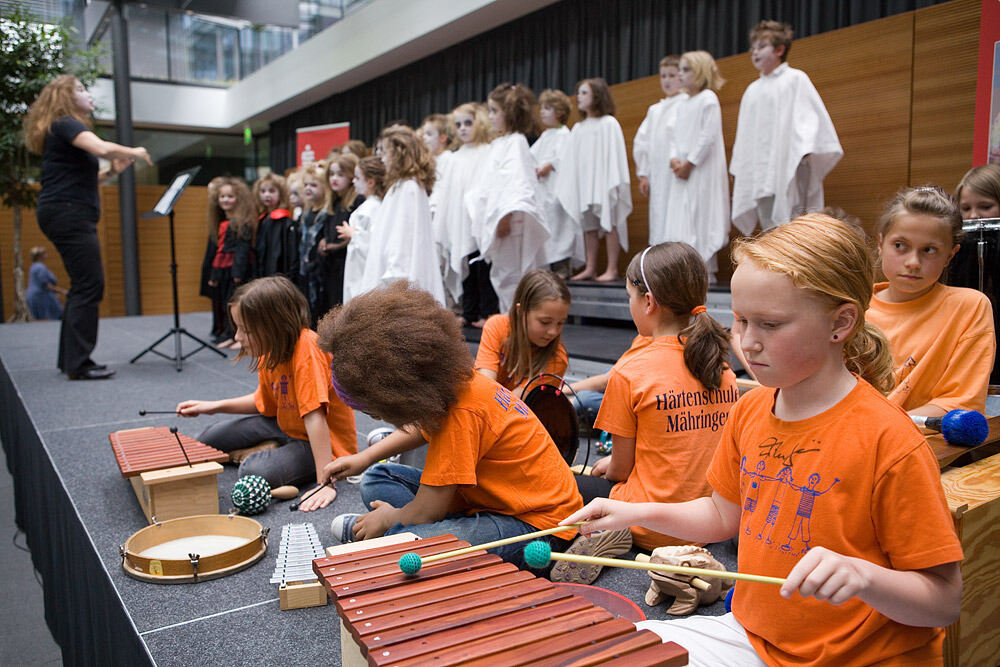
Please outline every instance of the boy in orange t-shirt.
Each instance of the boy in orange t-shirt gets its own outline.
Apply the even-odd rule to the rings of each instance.
[[[571,296],[562,278],[548,270],[538,269],[527,272],[521,279],[514,293],[514,301],[508,315],[501,314],[490,317],[483,328],[474,367],[480,373],[496,381],[519,396],[528,381],[544,372],[563,377],[568,366],[568,357],[561,340],[561,333],[568,315]],[[559,383],[554,378],[542,379],[548,384]]]
[[[864,321],[875,272],[865,242],[848,226],[822,214],[809,214],[751,239],[742,239],[734,246],[733,305],[743,353],[761,386],[742,397],[733,408],[707,475],[714,495],[680,503],[624,503],[598,498],[563,523],[586,521],[584,533],[637,524],[700,542],[716,542],[738,536],[739,572],[786,578],[782,585],[738,581],[729,615],[638,623],[689,650],[689,665],[914,665],[941,664],[944,627],[957,620],[961,603],[961,549],[945,500],[934,455],[907,415],[880,394],[892,384],[892,365],[883,335]]]
[[[531,411],[507,389],[471,369],[470,356],[453,314],[437,305],[429,294],[400,282],[362,295],[324,317],[319,326],[321,348],[333,354],[332,380],[344,402],[396,425],[399,430],[356,455],[336,459],[324,469],[323,476],[340,478],[365,472],[361,485],[362,498],[371,511],[364,515],[341,515],[333,521],[334,537],[343,542],[408,531],[426,537],[450,533],[475,545],[555,527],[560,517],[583,506],[571,473],[545,429]],[[377,461],[426,443],[428,447],[424,470]],[[490,550],[523,567],[523,543]],[[562,550],[573,532],[548,536],[554,548]],[[378,337],[364,345],[352,344],[378,328]]]
[[[269,440],[278,441],[279,448],[252,453],[240,463],[239,475],[257,474],[264,477],[272,487],[326,480],[317,476],[332,459],[358,452],[354,413],[336,395],[329,382],[330,356],[318,349],[316,332],[309,329],[309,310],[304,295],[285,277],[268,277],[253,281],[237,289],[230,303],[230,311],[241,347],[240,356],[254,356],[259,381],[257,389],[249,395],[215,401],[187,400],[177,405],[177,415],[185,417],[223,413],[244,414],[249,416],[212,425],[199,435],[199,441],[227,452],[252,447]],[[327,506],[337,495],[330,485],[321,489],[300,504],[299,509],[306,512]]]

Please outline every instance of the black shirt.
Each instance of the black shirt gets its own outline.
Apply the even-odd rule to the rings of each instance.
[[[41,189],[38,199],[38,204],[69,201],[82,203],[90,206],[99,211],[100,205],[98,186],[99,163],[97,158],[89,153],[72,145],[72,141],[82,132],[89,131],[88,127],[72,117],[62,117],[53,122],[46,137],[44,147],[41,178]]]

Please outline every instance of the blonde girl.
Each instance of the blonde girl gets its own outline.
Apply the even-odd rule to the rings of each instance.
[[[731,614],[637,624],[687,648],[691,665],[876,664],[880,663],[941,664],[944,629],[958,618],[961,601],[961,547],[943,496],[938,463],[909,417],[882,396],[893,380],[887,340],[864,319],[873,286],[874,266],[866,242],[850,227],[823,214],[810,214],[735,245],[732,302],[743,351],[762,386],[743,395],[731,410],[707,474],[713,495],[681,503],[628,503],[598,498],[563,522],[590,520],[581,530],[587,534],[638,525],[695,542],[717,542],[738,536],[739,571],[787,579],[780,585],[741,581],[736,584]],[[691,417],[697,419],[699,396],[674,395],[664,399],[689,402]]]
[[[962,236],[962,220],[958,207],[944,191],[936,187],[920,187],[903,190],[888,205],[876,228],[881,268],[888,282],[876,284],[868,319],[885,333],[890,342],[895,371],[895,386],[888,399],[915,415],[940,416],[953,409],[984,410],[995,351],[994,319],[989,299],[981,292],[967,288],[946,286],[939,280],[959,248]]]
[[[314,324],[323,313],[324,295],[324,283],[319,245],[323,237],[325,222],[332,200],[332,196],[327,176],[327,165],[323,162],[316,162],[305,167],[302,172],[303,194],[303,211],[299,223],[298,260],[297,284],[307,299]]]
[[[562,377],[567,373],[568,356],[561,340],[561,333],[569,312],[571,297],[563,278],[547,270],[537,269],[528,272],[520,281],[515,292],[514,301],[508,313],[495,315],[489,318],[484,326],[475,361],[475,369],[519,395],[530,380],[543,372]]]
[[[176,412],[179,417],[219,414],[246,415],[234,420],[214,423],[199,435],[199,441],[230,453],[239,450],[243,457],[238,476],[253,474],[262,475],[272,487],[326,482],[321,475],[323,469],[333,458],[357,453],[354,412],[340,401],[330,384],[330,355],[318,349],[316,333],[310,329],[310,313],[304,296],[287,278],[276,276],[257,279],[237,289],[229,305],[231,317],[236,326],[236,338],[243,345],[237,359],[250,356],[252,369],[258,372],[258,386],[254,392],[243,396],[219,400],[184,400],[177,405]],[[310,511],[327,506],[337,495],[332,483],[301,503],[299,511]],[[278,447],[260,445],[267,441],[278,442]]]
[[[318,249],[323,269],[325,298],[321,311],[325,313],[329,309],[343,302],[344,273],[349,239],[340,235],[338,229],[364,201],[365,197],[357,192],[353,183],[355,171],[359,160],[354,154],[346,153],[333,160],[328,166],[328,181],[331,191],[331,201],[324,224],[323,236],[320,240]]]
[[[564,162],[570,130],[565,126],[572,111],[569,98],[561,90],[547,89],[539,95],[539,114],[542,125],[546,128],[538,139],[531,147],[531,151],[539,184],[538,193],[539,205],[551,236],[546,244],[546,257],[552,269],[566,279],[571,275],[571,259],[583,260],[582,254],[576,252],[579,230],[572,217],[567,214],[560,204],[556,194],[558,181],[563,175],[559,165]]]
[[[620,125],[614,116],[616,107],[608,85],[602,77],[581,80],[576,87],[576,103],[582,117],[573,127],[565,159],[566,167],[558,185],[557,193],[560,203],[582,231],[586,255],[586,267],[572,279],[610,281],[619,279],[619,256],[622,249],[628,250],[627,218],[632,209],[630,181],[624,137]],[[601,236],[606,239],[607,262],[605,271],[598,276],[598,256]]]
[[[704,51],[693,51],[681,55],[679,69],[681,82],[690,96],[678,104],[674,138],[668,157],[672,177],[666,211],[665,226],[668,231],[667,239],[690,242],[709,266],[710,280],[714,282],[717,267],[716,252],[727,243],[729,226],[729,185],[719,102],[716,92],[725,84],[711,55]]]
[[[523,85],[506,83],[496,87],[488,97],[488,114],[494,129],[499,136],[491,142],[489,154],[479,186],[465,197],[470,213],[473,231],[482,260],[490,263],[490,280],[502,311],[511,307],[516,286],[526,271],[545,265],[544,245],[549,235],[537,203],[537,178],[534,171],[534,165],[525,135],[536,132],[533,93]]]
[[[371,156],[361,159],[355,168],[353,183],[355,191],[365,199],[352,212],[348,221],[336,228],[340,236],[348,241],[347,254],[345,265],[343,302],[346,303],[359,292],[370,246],[372,228],[375,222],[384,192],[385,167],[380,158]]]
[[[601,496],[632,503],[688,501],[713,494],[706,475],[729,411],[739,396],[733,372],[728,367],[729,344],[727,331],[707,313],[705,305],[708,289],[707,268],[698,253],[687,243],[671,242],[649,247],[631,260],[625,275],[631,315],[640,336],[650,341],[623,358],[609,373],[607,387],[594,426],[613,435],[612,454],[597,461],[589,476],[576,475],[584,503]],[[633,541],[647,551],[662,546],[686,544],[686,540],[638,526],[631,530],[578,539],[570,551],[587,555],[617,555],[628,549]],[[558,580],[590,584],[602,568],[560,562],[551,575]]]
[[[286,179],[279,174],[269,173],[261,177],[254,183],[252,195],[257,206],[258,220],[257,241],[255,249],[256,272],[257,276],[280,275],[292,276],[297,269],[297,229],[290,209],[288,185]]]
[[[437,256],[433,249],[431,219],[428,195],[435,182],[434,160],[426,146],[412,129],[405,127],[392,127],[383,131],[380,137],[381,157],[386,170],[386,191],[372,235],[370,248],[361,285],[362,292],[402,279],[411,281],[430,293],[439,303],[444,303],[444,292]]]
[[[250,191],[245,182],[238,178],[226,177],[219,183],[209,207],[209,224],[217,239],[217,249],[213,259],[209,286],[214,288],[217,304],[227,304],[237,286],[253,278],[251,250],[255,242],[257,223],[256,207]],[[235,340],[232,322],[228,317],[224,319],[223,340],[216,345],[221,348],[240,349],[240,344]]]

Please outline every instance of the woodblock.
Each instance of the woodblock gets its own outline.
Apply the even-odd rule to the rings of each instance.
[[[280,609],[285,610],[328,605],[328,600],[325,588],[318,580],[310,582],[288,582],[279,586]]]
[[[962,605],[959,620],[948,628],[945,643],[945,665],[960,666],[994,665],[1000,652],[1000,598],[996,595],[1000,587],[1000,453],[963,467],[945,470],[941,478],[949,508],[953,513],[964,552],[964,559],[961,566],[963,581]]]
[[[418,539],[418,536],[412,533],[406,532],[358,542],[353,542],[327,547],[326,552],[328,556],[333,556],[342,554],[353,553],[379,547],[394,545]]]
[[[147,519],[151,524],[154,516],[161,521],[189,516],[219,513],[219,502],[217,476],[222,470],[222,466],[214,461],[186,466],[182,466],[147,472],[129,478],[141,507]]]

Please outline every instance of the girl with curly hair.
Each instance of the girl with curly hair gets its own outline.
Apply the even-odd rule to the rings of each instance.
[[[352,541],[409,531],[423,537],[450,533],[475,545],[553,527],[568,509],[583,507],[572,474],[539,419],[516,397],[498,383],[472,370],[472,359],[453,314],[442,307],[427,293],[401,281],[359,296],[325,316],[319,326],[319,347],[333,355],[331,382],[343,402],[395,425],[399,430],[357,454],[340,458],[325,467],[321,478],[339,478],[364,472],[360,493],[370,513],[338,516],[331,527],[337,540]],[[404,465],[375,462],[425,444],[429,443],[424,471]],[[490,550],[523,568],[522,544]],[[549,536],[554,549],[564,549],[573,531]]]

